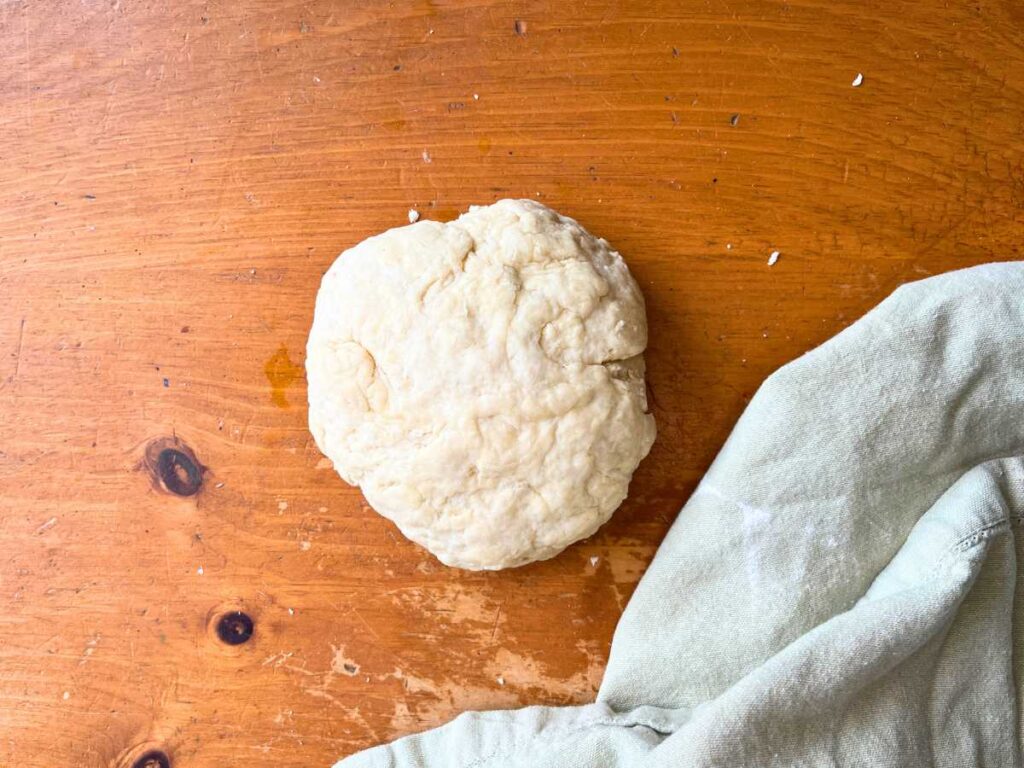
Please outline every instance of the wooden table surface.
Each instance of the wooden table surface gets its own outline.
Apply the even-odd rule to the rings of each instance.
[[[128,766],[157,749],[175,766],[325,766],[359,748],[442,723],[464,709],[587,702],[598,688],[616,621],[669,526],[761,380],[772,370],[842,329],[904,281],[987,261],[1020,258],[1024,220],[1024,6],[1017,0],[953,3],[712,0],[705,2],[326,2],[111,0],[44,4],[12,0],[0,8],[0,766]],[[304,345],[320,276],[341,249],[405,221],[409,208],[441,220],[502,197],[534,197],[577,219],[622,252],[646,294],[650,323],[649,382],[660,438],[634,478],[629,500],[599,533],[547,562],[497,574],[452,571],[406,540],[334,474],[306,431]]]

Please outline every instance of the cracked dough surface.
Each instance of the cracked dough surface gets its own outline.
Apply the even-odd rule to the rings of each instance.
[[[325,274],[317,298],[306,358],[310,432],[343,479],[361,488],[369,504],[448,565],[471,569],[501,569],[552,557],[573,542],[592,534],[624,500],[632,473],[653,444],[656,428],[646,405],[643,356],[648,333],[642,295],[619,254],[575,222],[531,200],[503,200],[487,207],[474,207],[452,223],[424,221],[375,235],[342,254]]]

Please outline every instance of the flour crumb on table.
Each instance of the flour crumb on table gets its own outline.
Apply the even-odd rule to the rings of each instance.
[[[413,209],[409,209],[408,214],[408,220],[410,223],[414,223],[419,220],[420,214],[417,210]]]
[[[57,517],[52,517],[38,527],[35,532],[37,535],[41,534],[45,532],[57,524],[58,520]]]
[[[852,87],[859,87],[863,84],[864,77],[862,73],[858,73],[855,77],[851,83]]]
[[[768,266],[774,266],[777,262],[780,256],[780,252],[777,250],[771,252],[767,262]]]

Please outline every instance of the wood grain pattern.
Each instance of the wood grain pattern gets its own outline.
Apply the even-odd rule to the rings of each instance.
[[[1024,13],[1018,0],[959,3],[735,0],[553,3],[486,0],[392,2],[129,0],[44,4],[13,0],[0,8],[0,766],[128,766],[149,747],[166,751],[175,767],[324,765],[361,747],[445,721],[463,709],[590,701],[598,687],[616,620],[665,532],[765,374],[846,326],[905,280],[985,261],[1019,258],[1024,222]],[[319,277],[340,250],[405,219],[409,207],[437,219],[506,196],[535,197],[578,219],[623,252],[647,296],[651,331],[648,366],[659,438],[621,511],[597,535],[551,561],[508,572],[477,574],[448,570],[400,535],[322,462],[306,430],[303,351]],[[198,494],[177,497],[153,479],[146,447],[158,439],[189,447],[205,470]],[[213,629],[221,613],[241,609],[256,622],[250,642],[226,646]]]

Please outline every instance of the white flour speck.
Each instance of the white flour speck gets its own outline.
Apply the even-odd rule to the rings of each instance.
[[[855,77],[851,83],[852,87],[859,87],[862,85],[864,78],[862,73],[858,73]]]
[[[600,560],[601,559],[597,556],[592,556],[590,559],[590,565],[595,568],[598,564]]]
[[[503,677],[504,676],[497,676],[496,680],[500,687],[505,685],[505,681]]]
[[[759,589],[763,582],[764,557],[761,548],[763,530],[772,520],[771,510],[761,508],[731,496],[709,483],[702,482],[693,496],[705,494],[735,506],[742,514],[741,529],[744,551],[744,565],[749,585],[754,589]]]
[[[62,695],[63,700],[67,701],[70,697],[70,692],[68,691],[64,691]]]
[[[408,219],[410,223],[414,223],[419,220],[420,214],[417,210],[413,209],[409,209],[408,214]]]
[[[771,252],[768,261],[768,266],[774,266],[777,262],[780,256],[780,252],[777,250]]]
[[[58,521],[57,517],[52,517],[38,527],[35,532],[37,535],[43,533],[51,528],[56,525]]]
[[[431,156],[428,150],[424,149],[421,155],[423,162],[428,164],[432,162]]]

